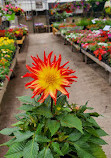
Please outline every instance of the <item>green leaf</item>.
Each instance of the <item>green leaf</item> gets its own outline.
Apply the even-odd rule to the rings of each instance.
[[[17,122],[11,125],[12,126],[18,126],[24,124],[24,122],[20,121]]]
[[[104,151],[103,150],[101,146],[94,144],[89,145],[91,146],[91,150],[95,158],[107,158]]]
[[[101,115],[96,112],[92,112],[94,113],[89,113],[89,115],[95,117],[99,117]]]
[[[40,122],[35,133],[36,134],[40,134],[42,129],[44,125],[45,124],[40,124]]]
[[[15,143],[11,145],[8,151],[5,156],[7,158],[21,158],[23,155],[23,150],[25,146],[25,142],[21,142],[19,143]]]
[[[0,131],[0,134],[6,135],[10,135],[16,131],[20,129],[17,127],[13,127],[15,128],[6,128]]]
[[[107,144],[103,139],[96,137],[91,136],[89,140],[87,141],[94,143],[94,144],[103,145]]]
[[[78,141],[75,143],[80,142],[78,143],[83,142],[84,142],[88,141],[91,136],[92,135],[86,132],[84,132],[84,136],[83,134]]]
[[[82,148],[78,145],[74,143],[74,147],[76,148],[78,156],[81,158],[95,158],[93,155]]]
[[[98,127],[100,127],[95,120],[91,117],[86,120],[93,124],[93,126],[100,128]]]
[[[97,137],[99,137],[99,136],[96,131],[93,127],[87,127],[85,130],[89,133]]]
[[[69,143],[67,142],[65,142],[61,150],[61,151],[63,154],[64,155],[68,154],[69,150]]]
[[[16,131],[18,132],[14,132],[14,134],[16,137],[15,143],[16,142],[21,142],[31,137],[34,133],[29,131],[24,132],[20,131]]]
[[[0,145],[1,146],[10,146],[12,143],[13,145],[13,143],[16,138],[13,138],[7,142]]]
[[[42,106],[38,108],[36,113],[39,115],[42,115],[46,117],[47,118],[51,118],[53,116],[50,110],[49,108],[48,110],[48,106],[47,108],[44,104],[44,106]]]
[[[86,105],[82,105],[84,106],[80,106],[80,108],[79,112],[82,113],[87,109]]]
[[[101,129],[97,129],[96,131],[97,133],[100,137],[104,136],[107,136],[108,135],[104,130],[100,128]]]
[[[10,155],[6,155],[5,158],[21,158],[23,155],[23,151],[19,151],[21,152],[14,153]]]
[[[52,136],[57,132],[60,127],[60,123],[55,120],[49,120],[48,123],[48,127],[51,133],[51,137]]]
[[[49,140],[46,136],[39,135],[35,135],[35,141],[39,143],[48,142],[50,142],[50,138]]]
[[[51,152],[50,148],[44,147],[42,151],[39,152],[38,158],[53,158],[53,156]]]
[[[53,148],[56,153],[62,156],[64,156],[61,150],[60,149],[59,143],[55,142],[51,142],[53,143],[51,144]]]
[[[72,114],[67,114],[66,116],[62,115],[57,118],[60,120],[61,125],[65,127],[74,128],[78,129],[82,134],[83,132],[82,127],[82,123],[80,119]]]
[[[56,105],[60,105],[63,106],[65,104],[67,96],[66,98],[66,95],[62,95],[58,97],[57,100]]]
[[[38,153],[39,149],[39,147],[38,143],[33,140],[29,140],[31,141],[28,141],[25,147],[23,152],[24,154],[24,156],[22,157],[27,158],[37,158]]]
[[[68,139],[71,141],[76,141],[83,135],[78,131],[76,131],[70,134]]]
[[[31,111],[36,108],[35,106],[27,104],[26,104],[16,109],[27,111]]]
[[[19,100],[20,101],[24,103],[36,105],[37,103],[34,98],[31,98],[31,96],[20,96],[22,97],[17,97]]]

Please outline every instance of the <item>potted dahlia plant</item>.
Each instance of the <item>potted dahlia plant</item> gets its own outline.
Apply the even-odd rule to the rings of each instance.
[[[47,58],[44,52],[44,62],[38,57],[32,57],[34,62],[32,67],[26,66],[29,71],[21,78],[27,77],[31,77],[33,80],[25,85],[25,86],[33,91],[33,96],[23,96],[18,98],[23,104],[19,109],[25,112],[16,115],[17,123],[13,124],[14,128],[7,128],[0,131],[0,134],[8,135],[13,138],[0,146],[7,145],[9,149],[5,156],[7,158],[64,158],[107,158],[104,152],[101,146],[107,143],[100,137],[108,135],[96,122],[93,117],[97,117],[100,115],[95,112],[90,113],[86,111],[87,109],[91,110],[93,108],[87,107],[87,103],[84,105],[79,106],[75,104],[69,104],[66,97],[69,97],[69,94],[65,87],[70,87],[71,83],[76,82],[77,77],[72,73],[76,73],[71,69],[65,67],[68,63],[68,62],[61,66],[61,54],[57,60],[55,54],[53,61],[51,61],[52,51]]]

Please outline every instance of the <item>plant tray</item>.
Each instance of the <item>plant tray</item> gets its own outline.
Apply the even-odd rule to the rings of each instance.
[[[1,104],[4,94],[6,91],[7,86],[9,82],[8,79],[5,79],[3,85],[3,87],[0,87],[0,104]],[[13,58],[12,63],[10,69],[12,69],[13,70],[16,64],[17,58],[17,56],[19,52],[19,46],[16,51],[14,59]],[[12,73],[12,71],[10,71],[8,75],[9,79],[11,77]],[[0,113],[1,111],[1,106],[0,108]]]

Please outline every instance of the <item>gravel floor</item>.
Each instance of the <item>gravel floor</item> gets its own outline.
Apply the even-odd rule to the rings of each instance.
[[[76,70],[76,76],[78,76],[77,83],[74,83],[68,91],[70,92],[70,97],[69,99],[70,103],[76,103],[80,105],[84,105],[86,101],[90,101],[88,105],[94,107],[94,110],[105,116],[101,117],[97,119],[97,120],[100,125],[110,136],[105,137],[105,140],[110,144],[103,147],[105,152],[106,152],[108,158],[111,158],[111,124],[111,86],[108,85],[108,74],[100,67],[96,64],[90,64],[86,65],[86,64],[82,62],[82,57],[80,53],[75,50],[74,52],[71,51],[71,47],[68,45],[64,45],[61,37],[55,36],[54,37],[52,33],[44,33],[40,34],[30,34],[29,37],[29,43],[27,38],[26,43],[20,54],[18,56],[18,62],[16,68],[16,77],[11,80],[10,81],[3,99],[1,106],[2,107],[2,111],[0,115],[0,129],[7,127],[10,127],[11,124],[16,122],[14,115],[20,111],[16,109],[16,108],[20,106],[20,102],[18,101],[16,97],[18,96],[25,95],[31,95],[31,91],[24,88],[25,83],[28,82],[28,78],[21,79],[21,76],[26,73],[25,63],[31,66],[32,60],[30,57],[31,55],[36,56],[37,53],[43,60],[43,53],[45,49],[47,56],[49,52],[54,51],[54,55],[55,53],[57,56],[62,53],[62,63],[67,62],[65,61],[70,61],[69,66],[71,69]],[[6,153],[7,149],[6,147],[1,147],[0,154],[0,158],[3,158],[5,153]],[[0,144],[6,141],[10,138],[5,136],[0,135]]]

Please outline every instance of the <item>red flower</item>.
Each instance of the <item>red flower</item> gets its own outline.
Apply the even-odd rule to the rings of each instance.
[[[27,73],[22,77],[30,77],[34,80],[26,84],[27,88],[33,89],[33,98],[37,95],[41,94],[42,92],[42,95],[39,101],[44,102],[44,101],[49,95],[52,97],[56,105],[56,99],[57,91],[59,91],[65,95],[67,95],[69,98],[69,94],[65,88],[66,87],[70,87],[70,83],[71,85],[74,81],[77,82],[71,78],[78,78],[75,76],[70,74],[76,72],[68,68],[64,68],[65,65],[69,63],[70,62],[65,63],[64,65],[60,66],[61,62],[61,56],[60,54],[58,60],[56,60],[56,55],[54,55],[54,60],[51,62],[52,51],[47,58],[44,51],[44,61],[42,61],[37,54],[37,59],[36,57],[32,57],[35,63],[31,63],[35,66],[31,67],[27,65],[26,64],[27,69],[32,73]]]

